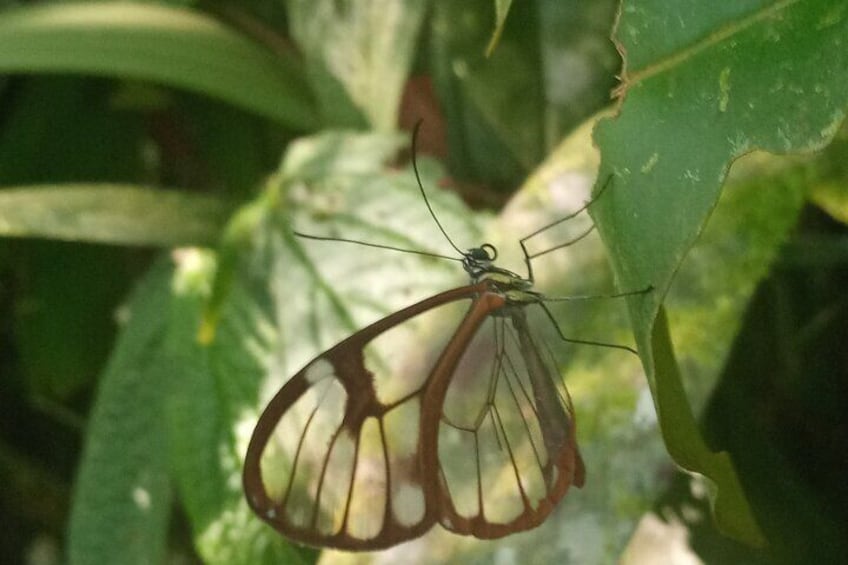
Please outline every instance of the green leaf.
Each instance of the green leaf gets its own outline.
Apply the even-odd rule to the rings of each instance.
[[[426,1],[414,0],[403,2],[385,2],[374,0],[340,3],[334,0],[289,0],[287,4],[291,32],[305,54],[313,89],[317,93],[325,122],[338,126],[357,127],[362,125],[362,116],[374,130],[386,132],[394,131],[404,85],[412,64],[420,28],[425,16]]]
[[[243,430],[230,424],[239,420],[238,414],[229,411],[228,395],[222,393],[243,379],[244,368],[229,364],[230,349],[214,346],[208,347],[200,343],[197,338],[204,301],[208,299],[216,266],[212,253],[194,249],[183,249],[173,254],[177,267],[169,285],[173,296],[170,310],[166,313],[168,328],[159,353],[165,365],[171,368],[173,378],[168,381],[164,406],[171,470],[193,530],[196,549],[206,563],[238,564],[271,563],[305,563],[313,561],[280,538],[268,537],[262,544],[255,541],[263,535],[264,525],[254,518],[247,507],[241,487],[241,454],[238,450]],[[236,343],[242,336],[229,336]]]
[[[322,327],[332,328],[336,338],[410,302],[412,296],[426,297],[436,288],[445,288],[463,272],[435,259],[396,252],[386,259],[386,252],[338,242],[322,242],[294,238],[291,229],[318,236],[334,236],[408,249],[425,250],[444,255],[456,255],[444,238],[434,239],[430,231],[436,227],[427,213],[411,170],[387,171],[385,164],[399,146],[395,135],[375,134],[358,135],[332,132],[297,142],[288,151],[278,174],[255,202],[245,206],[230,225],[223,255],[238,258],[235,262],[222,264],[216,278],[235,277],[238,288],[250,280],[269,279],[278,289],[262,299],[261,312],[277,312],[272,303],[283,299],[288,292],[307,292],[315,310],[308,315],[316,321],[315,336],[298,332],[299,347],[326,347],[331,345]],[[453,195],[436,191],[429,196],[445,217],[440,219],[459,240],[475,241],[467,235],[476,231],[475,224]],[[307,309],[277,313],[285,319],[274,319],[273,326],[282,328],[303,326],[299,319]],[[420,163],[423,183],[434,186],[438,173],[430,161]],[[339,254],[339,260],[318,265],[316,258]],[[255,294],[262,286],[254,288],[252,283],[247,287]],[[292,348],[287,344],[281,344],[282,351]],[[417,272],[428,272],[424,279]]]
[[[848,187],[844,182],[840,182],[840,177],[845,177],[846,165],[844,156],[848,150],[848,131],[843,127],[832,144],[823,152],[829,159],[822,171],[812,171],[814,179],[827,174],[833,178],[823,179],[814,183],[810,196],[811,201],[825,211],[835,220],[844,224],[848,225]]]
[[[434,4],[432,31],[428,42],[432,72],[440,107],[444,109],[448,138],[450,171],[457,177],[492,185],[505,195],[512,193],[561,141],[590,116],[609,103],[609,90],[613,88],[620,61],[609,38],[616,2],[609,0],[594,2],[563,0],[555,2],[512,2],[497,48],[488,58],[483,51],[493,35],[492,0],[467,0],[463,2],[438,2]]]
[[[229,209],[222,201],[207,196],[128,185],[101,184],[12,187],[0,190],[0,236],[37,237],[126,245],[141,245],[166,247],[191,244],[206,245],[216,241]]]
[[[230,449],[228,440],[222,451],[220,443],[225,438],[229,439],[208,359],[208,350],[200,345],[196,337],[202,303],[207,296],[215,265],[210,253],[194,249],[183,249],[173,255],[177,265],[169,287],[173,295],[170,309],[163,313],[168,325],[160,352],[180,376],[169,381],[165,404],[169,455],[174,478],[179,490],[179,497],[185,508],[195,532],[204,532],[225,508],[228,495],[226,469],[221,460],[221,453]]]
[[[307,130],[316,127],[316,119],[301,71],[293,59],[276,58],[267,50],[202,13],[157,5],[106,2],[102,3],[64,3],[5,10],[0,21],[0,71],[7,73],[78,73],[153,81],[215,97],[293,128]]]
[[[164,334],[164,319],[160,313],[168,310],[170,299],[168,289],[169,269],[161,262],[139,287],[127,307],[128,321],[103,376],[87,432],[85,448],[76,483],[68,537],[69,562],[75,565],[90,563],[153,563],[161,561],[164,555],[167,527],[172,495],[168,476],[163,407],[168,380],[174,377],[171,368],[156,362],[156,354]]]
[[[291,184],[305,183],[309,184],[326,182],[326,177],[353,178],[370,178],[377,175],[383,166],[399,149],[401,140],[398,136],[383,134],[369,134],[357,135],[329,133],[319,138],[297,141],[290,146],[277,174],[257,200],[242,207],[228,224],[220,250],[220,270],[215,282],[212,296],[206,308],[201,336],[202,341],[210,341],[215,332],[222,306],[231,288],[233,278],[246,248],[259,230],[264,229],[269,211],[279,204],[282,191]]]
[[[653,391],[665,443],[673,459],[685,469],[703,474],[718,486],[718,492],[713,494],[713,510],[717,523],[727,535],[761,546],[765,541],[746,499],[732,462],[725,451],[713,453],[702,439],[697,423],[689,405],[671,344],[671,339],[665,312],[661,309],[654,326],[652,349],[656,382]]]
[[[630,302],[635,327],[669,451],[688,469],[707,475],[717,484],[716,512],[720,528],[755,545],[763,541],[737,481],[721,455],[705,449],[690,412],[677,405],[679,394],[666,405],[663,390],[678,390],[679,373],[668,355],[672,348],[655,324],[661,302],[683,260],[715,206],[724,179],[733,160],[757,148],[775,152],[809,151],[826,145],[842,122],[848,97],[848,56],[841,45],[848,29],[844,3],[823,1],[728,4],[717,10],[713,4],[690,2],[671,17],[666,4],[652,1],[625,4],[616,34],[625,60],[620,114],[599,124],[594,135],[603,155],[600,179],[613,175],[613,186],[600,201],[595,214],[622,288],[656,287],[651,296]],[[671,428],[689,432],[671,436]]]
[[[505,32],[491,58],[487,58],[484,49],[492,28],[490,1],[474,2],[437,2],[434,6],[432,39],[434,81],[439,91],[444,94],[440,103],[444,104],[450,154],[450,168],[461,178],[509,186],[511,191],[544,157],[542,112],[544,107],[544,94],[542,70],[538,55],[538,20],[532,4],[516,3],[510,10],[510,27]]]

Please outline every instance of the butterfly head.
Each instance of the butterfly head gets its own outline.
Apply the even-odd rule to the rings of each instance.
[[[484,243],[479,247],[470,249],[464,253],[462,261],[463,267],[472,279],[472,280],[477,281],[485,274],[489,272],[494,268],[493,263],[497,256],[497,250],[492,244]]]
[[[464,268],[474,283],[478,282],[484,279],[490,280],[499,288],[504,291],[511,290],[523,290],[528,289],[532,286],[532,282],[511,271],[498,267],[493,264],[498,255],[497,250],[492,244],[484,243],[479,247],[470,249],[464,253],[462,263]]]

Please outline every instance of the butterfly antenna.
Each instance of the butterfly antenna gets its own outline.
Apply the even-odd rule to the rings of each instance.
[[[528,279],[532,282],[534,277],[531,260],[551,252],[574,244],[586,237],[596,228],[594,224],[582,233],[573,238],[555,246],[533,254],[530,254],[527,248],[527,241],[555,226],[560,224],[577,216],[585,211],[601,197],[611,183],[613,175],[609,175],[600,189],[593,197],[581,207],[575,211],[563,217],[536,230],[520,239],[519,243],[523,252],[525,265],[528,273]]]
[[[327,241],[349,243],[356,244],[362,246],[396,251],[405,253],[454,261],[464,261],[462,259],[431,252],[400,248],[388,245],[365,242],[346,238],[314,235],[293,230],[293,234],[298,237],[318,241]],[[412,143],[412,161],[414,172],[419,189],[430,214],[441,232],[456,252],[464,258],[467,254],[462,252],[448,235],[439,221],[434,212],[421,182],[416,160],[417,146],[416,142],[419,130],[423,120],[419,120],[416,124],[413,130]]]
[[[519,241],[526,241],[553,227],[573,218],[577,216],[586,210],[597,201],[598,201],[610,185],[613,177],[613,175],[609,175],[600,189],[594,196],[581,207],[575,211],[555,221],[541,227],[530,234],[524,237]],[[564,247],[561,245],[556,248]]]
[[[414,172],[419,189],[430,214],[440,231],[448,242],[454,249],[459,254],[464,256],[465,254],[453,241],[447,233],[435,213],[426,194],[426,192],[421,181],[417,164],[417,140],[419,131],[423,120],[419,119],[416,123],[413,130],[411,146],[411,159]]]
[[[455,257],[424,251],[400,248],[388,245],[366,242],[345,238],[313,235],[293,230],[292,233],[298,237],[318,241],[326,241],[348,243],[356,244],[361,246],[394,251],[453,261],[462,261]]]

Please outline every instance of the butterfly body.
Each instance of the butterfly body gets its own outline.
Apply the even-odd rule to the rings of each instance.
[[[573,484],[582,486],[586,473],[577,447],[572,406],[551,355],[528,319],[529,310],[542,308],[543,296],[532,290],[532,281],[492,264],[497,252],[489,244],[464,252],[462,262],[471,284],[435,295],[392,314],[363,329],[316,357],[284,385],[262,414],[251,439],[245,461],[244,482],[248,503],[260,517],[291,539],[306,544],[350,550],[378,550],[417,537],[439,522],[447,530],[480,538],[496,538],[539,525]],[[376,348],[383,336],[428,315],[438,320],[440,311],[465,304],[467,308],[448,340],[436,359],[422,361],[423,371],[402,356],[384,379],[380,353],[397,355],[393,348]]]

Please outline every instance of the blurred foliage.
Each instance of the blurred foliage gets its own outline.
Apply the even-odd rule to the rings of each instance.
[[[178,560],[230,563],[313,562],[319,553],[288,544],[249,514],[239,483],[241,459],[259,410],[284,379],[325,347],[388,312],[463,281],[454,265],[434,259],[297,239],[290,229],[452,254],[431,223],[403,154],[410,126],[422,117],[421,175],[439,218],[462,248],[492,240],[508,267],[523,273],[515,239],[581,206],[597,177],[614,179],[592,214],[601,236],[533,261],[540,288],[550,296],[655,287],[650,295],[622,305],[557,305],[555,315],[570,336],[621,343],[638,342],[647,381],[635,360],[597,348],[563,347],[588,476],[541,528],[497,542],[480,542],[436,531],[379,559],[491,562],[494,556],[541,562],[608,563],[621,557],[641,517],[650,510],[687,528],[691,548],[704,562],[783,563],[846,561],[847,502],[841,472],[846,466],[848,364],[844,356],[848,137],[840,130],[848,103],[848,54],[841,46],[848,24],[844,2],[685,2],[467,1],[296,0],[0,3],[0,332],[0,552],[9,562],[144,563]],[[619,104],[591,136],[595,113],[606,105],[619,75]],[[540,250],[569,238],[566,227],[533,240]],[[677,463],[714,480],[675,472],[669,452]],[[373,556],[325,555],[325,559],[369,561]]]

